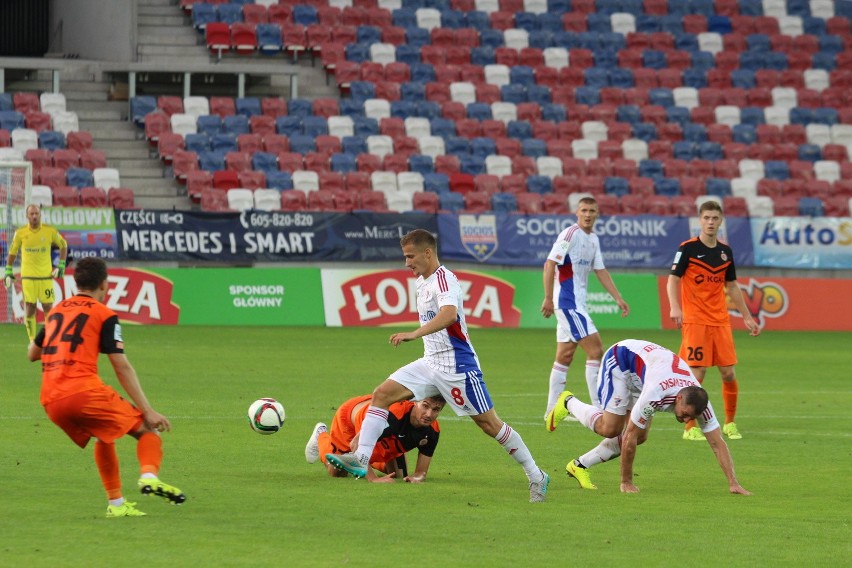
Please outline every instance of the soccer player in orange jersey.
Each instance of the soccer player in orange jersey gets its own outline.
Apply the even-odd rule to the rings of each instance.
[[[437,417],[445,404],[443,397],[437,395],[418,401],[404,401],[392,404],[389,408],[388,426],[382,433],[371,455],[371,467],[387,474],[389,478],[399,478],[410,483],[419,483],[424,481],[439,440],[440,430]],[[317,423],[306,447],[306,460],[311,464],[321,459],[332,477],[346,477],[348,473],[335,467],[327,461],[325,454],[342,454],[357,448],[358,435],[373,396],[368,394],[349,399],[340,406],[334,416],[330,431],[324,423]],[[408,474],[404,453],[415,449],[419,451],[414,473]]]
[[[731,247],[716,237],[723,221],[722,208],[716,200],[702,202],[699,212],[700,235],[683,242],[677,251],[667,283],[667,293],[670,304],[670,315],[673,321],[683,331],[679,356],[687,362],[699,382],[703,382],[708,367],[718,366],[722,380],[722,392],[725,414],[723,433],[731,439],[738,439],[742,437],[735,422],[738,388],[734,366],[737,361],[726,297],[730,297],[753,337],[759,335],[760,329],[748,310],[736,281],[736,271]],[[689,440],[704,440],[704,436],[693,420],[686,424],[683,438]]]
[[[109,502],[106,514],[108,518],[146,515],[123,497],[115,440],[127,434],[137,439],[137,455],[141,466],[138,487],[143,494],[160,496],[175,504],[184,503],[185,497],[182,491],[159,480],[158,476],[163,454],[160,433],[171,429],[170,420],[153,409],[142,389],[135,371],[125,354],[120,325],[116,314],[103,303],[108,287],[106,262],[98,258],[89,257],[78,261],[74,275],[79,293],[56,304],[48,315],[46,324],[29,345],[28,356],[30,361],[42,360],[42,382],[40,400],[50,420],[58,426],[80,447],[84,448],[91,438],[95,438],[94,458]],[[98,377],[98,355],[106,353],[124,390],[136,406],[131,404]]]

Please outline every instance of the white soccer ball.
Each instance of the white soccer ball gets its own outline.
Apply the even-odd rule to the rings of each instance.
[[[250,405],[247,415],[250,426],[256,432],[260,434],[267,435],[276,433],[283,425],[285,420],[285,411],[283,405],[273,398],[262,398],[255,401]]]

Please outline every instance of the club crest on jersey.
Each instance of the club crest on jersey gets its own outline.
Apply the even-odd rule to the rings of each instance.
[[[727,256],[723,251],[720,256],[722,261],[727,261]]]
[[[461,242],[467,252],[481,262],[485,261],[497,251],[498,245],[498,236],[495,216],[490,214],[472,215],[461,214],[458,218]]]

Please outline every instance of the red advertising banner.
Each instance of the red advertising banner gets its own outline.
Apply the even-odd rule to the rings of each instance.
[[[750,277],[738,280],[746,305],[760,327],[767,330],[822,331],[852,331],[852,319],[845,316],[852,313],[852,279],[754,278]],[[666,292],[667,276],[659,276],[657,281],[663,329],[675,329],[674,325],[669,316],[669,304]],[[742,318],[729,298],[728,307],[734,329],[745,329]]]

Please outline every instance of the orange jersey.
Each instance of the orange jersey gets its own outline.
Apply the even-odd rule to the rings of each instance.
[[[76,295],[55,305],[48,316],[45,325],[34,341],[42,350],[42,376],[41,401],[43,405],[71,395],[101,387],[103,382],[98,375],[98,358],[100,353],[123,353],[123,342],[117,315],[103,304],[91,297],[83,295]]]
[[[717,326],[730,324],[726,300],[726,283],[737,280],[732,249],[725,243],[718,241],[716,247],[709,248],[696,237],[681,243],[673,263],[671,274],[680,277],[681,303],[684,323],[694,323]]]

